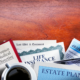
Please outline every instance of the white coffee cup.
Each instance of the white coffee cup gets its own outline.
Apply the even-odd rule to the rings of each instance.
[[[21,63],[17,63],[12,65],[6,64],[6,68],[7,67],[3,72],[1,78],[1,80],[15,80],[13,79],[18,80],[37,80],[37,78],[35,72],[32,67],[28,64]]]

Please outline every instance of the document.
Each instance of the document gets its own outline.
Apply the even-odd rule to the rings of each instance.
[[[26,49],[30,47],[31,48],[36,47],[40,46],[38,47],[43,46],[50,44],[52,44],[56,43],[56,40],[15,40],[13,41],[16,48],[18,50]]]
[[[58,49],[59,50],[61,61],[64,57],[65,51],[64,43],[63,42],[59,42],[61,43],[49,44],[44,46],[32,47],[34,48],[30,47],[26,49],[18,50],[17,49],[19,56],[29,55],[32,54],[36,54],[37,53],[50,51]]]
[[[31,48],[31,47],[26,49],[18,50],[18,53],[22,61],[22,62],[28,63],[28,64],[34,64],[35,63],[35,61],[42,61],[43,60],[45,62],[46,60],[47,62],[53,62],[53,61],[63,60],[64,59],[64,54],[65,54],[65,48],[64,48],[64,43],[63,42],[60,42],[61,43],[49,44],[49,45],[42,46],[40,47],[38,46],[38,47]],[[50,61],[47,61],[50,58],[51,60]],[[55,59],[54,60],[52,58],[53,58],[53,55]],[[45,58],[45,59],[44,58]],[[36,59],[36,60],[35,59]],[[44,60],[43,60],[44,59]]]
[[[36,62],[34,66],[34,70],[35,70],[37,76],[37,80],[80,80],[80,68],[76,66],[69,65],[65,65],[53,63],[46,63],[40,62]]]
[[[65,54],[65,55],[64,59],[71,59],[80,58],[80,41],[78,41],[78,40],[74,38],[71,43]]]
[[[52,62],[60,60],[59,50],[58,49],[56,50],[51,51],[36,53],[38,54],[34,54],[23,56],[20,57],[23,63],[33,65],[36,63],[34,62],[45,62],[54,63]]]
[[[20,58],[14,45],[12,40],[9,40],[1,44],[0,45],[0,76],[5,68],[5,64],[7,63],[11,64],[15,63],[22,62]]]

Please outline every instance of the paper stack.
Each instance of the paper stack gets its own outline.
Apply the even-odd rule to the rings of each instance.
[[[66,52],[65,49],[64,42],[59,42],[58,44],[56,40],[14,40],[12,43],[12,40],[10,40],[0,45],[0,65],[1,63],[0,69],[0,73],[2,73],[2,68],[7,62],[9,63],[13,63],[11,64],[21,62],[26,64],[26,65],[28,64],[33,68],[36,73],[37,77],[37,80],[45,80],[43,79],[48,80],[80,80],[80,41],[78,41],[78,40],[74,38],[71,42],[70,46],[69,47]],[[6,59],[10,57],[11,56],[14,58],[11,60],[7,60],[9,61],[4,62],[4,65],[2,65],[5,58]]]
[[[25,40],[19,41],[21,40],[15,40],[14,43],[17,50],[22,61],[23,62],[26,64],[34,65],[36,61],[37,62],[46,62],[53,63],[55,61],[59,61],[64,59],[65,50],[64,45],[64,43],[63,42],[57,43],[56,40],[33,40],[29,41]]]
[[[37,76],[37,80],[45,80],[43,79],[48,80],[80,80],[80,67],[79,69],[80,63],[80,41],[78,41],[78,40],[74,38],[71,43],[69,47],[65,53],[65,49],[64,44],[63,42],[57,43],[56,40],[42,40],[36,41],[38,40],[32,41],[34,40],[30,41],[14,41],[14,43],[16,47],[20,57],[23,63],[28,64],[32,65],[30,66],[34,65],[34,67],[33,67],[35,71]]]

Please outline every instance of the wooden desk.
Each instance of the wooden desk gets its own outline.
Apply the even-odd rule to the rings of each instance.
[[[55,38],[58,42],[62,42],[63,41],[65,45],[65,49],[67,49],[70,43],[73,38],[78,38],[76,39],[80,40],[80,0],[0,0],[0,42],[4,41],[2,40],[7,40],[11,38],[11,39],[16,40],[55,40]]]

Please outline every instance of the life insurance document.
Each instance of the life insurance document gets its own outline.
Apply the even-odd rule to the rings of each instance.
[[[34,70],[35,70],[37,76],[37,80],[80,80],[80,67],[75,66],[71,65],[67,65],[52,63],[46,63],[40,62],[36,62],[34,66]]]
[[[78,40],[74,38],[71,43],[65,54],[65,58],[63,59],[71,59],[80,58],[80,41],[78,41]]]
[[[18,50],[26,49],[30,47],[31,48],[35,47],[44,46],[49,44],[53,44],[56,43],[56,40],[15,40],[13,41],[16,48]]]
[[[38,54],[30,54],[32,55],[22,56],[20,57],[23,63],[28,64],[32,66],[36,63],[34,62],[43,62],[54,63],[54,61],[59,61],[60,59],[59,50],[58,49],[56,50],[51,51],[36,53]]]
[[[41,63],[41,61],[46,62],[52,62],[53,63],[55,61],[59,61],[63,59],[64,59],[65,50],[64,45],[64,43],[62,42],[59,43],[51,44],[40,47],[29,48],[21,50],[18,50],[18,53],[23,63],[24,62],[26,65],[27,63],[31,65],[34,64],[35,64],[36,61],[40,61]]]

